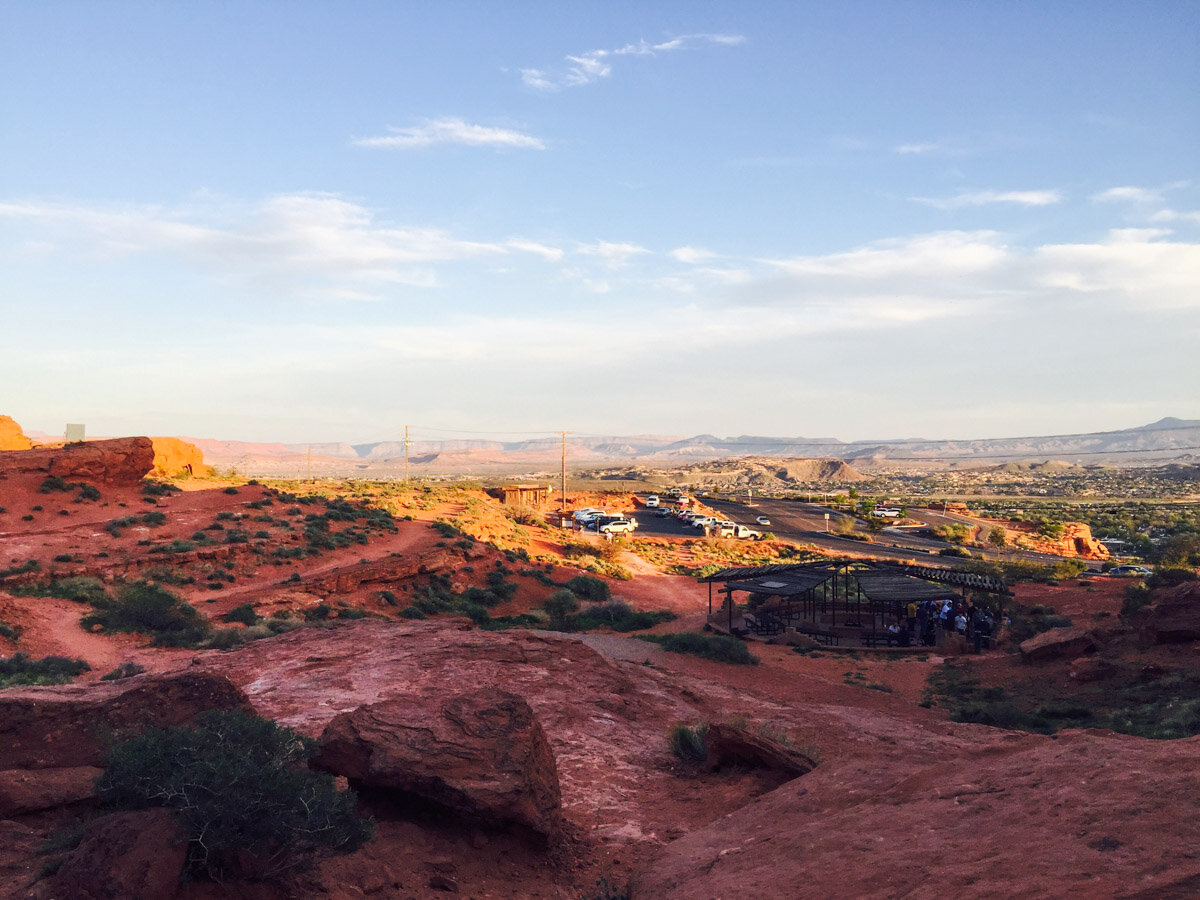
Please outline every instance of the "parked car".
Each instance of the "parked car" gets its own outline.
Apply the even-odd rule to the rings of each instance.
[[[1152,570],[1143,566],[1133,565],[1119,565],[1109,570],[1108,574],[1112,576],[1125,577],[1147,577],[1153,574]]]
[[[666,507],[658,507],[655,511],[654,515],[658,518],[668,518],[672,515],[672,511]]]
[[[756,520],[756,523],[763,526],[771,526],[771,521],[769,517],[764,515],[759,515]]]
[[[651,495],[646,498],[645,505],[648,508],[655,508],[659,506],[659,497],[656,495]]]
[[[632,533],[638,526],[636,519],[630,518],[619,518],[610,520],[599,526],[599,533],[612,534]]]

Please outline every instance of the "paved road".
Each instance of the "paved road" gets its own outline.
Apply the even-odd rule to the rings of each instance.
[[[938,556],[938,551],[948,546],[943,542],[919,536],[909,529],[887,528],[869,544],[826,533],[825,515],[829,513],[831,522],[847,516],[822,505],[775,499],[758,499],[753,506],[725,500],[706,499],[705,504],[733,521],[758,530],[772,532],[781,539],[810,544],[835,553],[862,554],[919,563],[930,563],[945,567],[958,567],[970,562],[960,558]],[[697,530],[671,517],[657,518],[653,510],[643,509],[638,512],[639,534],[697,537]],[[1027,559],[1043,563],[1057,562],[1058,557],[1024,551],[988,552],[988,558]],[[953,521],[971,521],[952,515],[948,516],[923,510],[910,510],[910,516],[932,525]],[[769,516],[771,526],[758,526],[754,520],[761,515]],[[972,555],[977,559],[982,551],[972,550]]]

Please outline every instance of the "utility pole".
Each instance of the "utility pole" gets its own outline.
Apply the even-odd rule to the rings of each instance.
[[[311,482],[312,478],[311,473],[311,445],[308,444],[306,452],[306,480]]]
[[[406,484],[409,482],[409,426],[405,425],[404,428],[404,480]]]
[[[563,431],[561,435],[561,483],[560,506],[560,528],[565,519],[566,489],[565,462],[566,448],[566,444],[565,440],[567,432]]]

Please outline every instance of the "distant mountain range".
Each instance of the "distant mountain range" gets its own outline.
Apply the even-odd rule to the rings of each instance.
[[[721,438],[708,433],[686,438],[647,435],[567,437],[567,459],[572,468],[630,464],[664,468],[698,461],[743,457],[767,457],[779,459],[824,458],[844,460],[859,469],[930,468],[996,465],[1012,461],[1054,459],[1068,462],[1136,465],[1200,459],[1200,420],[1163,419],[1149,425],[1116,431],[1082,434],[970,440],[935,440],[917,439],[845,442],[831,438],[788,438],[745,435]],[[222,441],[200,438],[185,438],[200,447],[211,464],[270,474],[310,470],[314,474],[388,475],[404,464],[405,442],[287,444]],[[556,470],[562,452],[559,438],[543,438],[514,442],[478,440],[410,441],[407,460],[414,474]]]

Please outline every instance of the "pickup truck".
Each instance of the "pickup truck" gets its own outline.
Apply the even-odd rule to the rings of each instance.
[[[728,521],[723,521],[716,524],[712,529],[714,534],[723,537],[731,537],[737,539],[750,539],[759,540],[762,536],[761,532],[757,531],[746,526]]]

